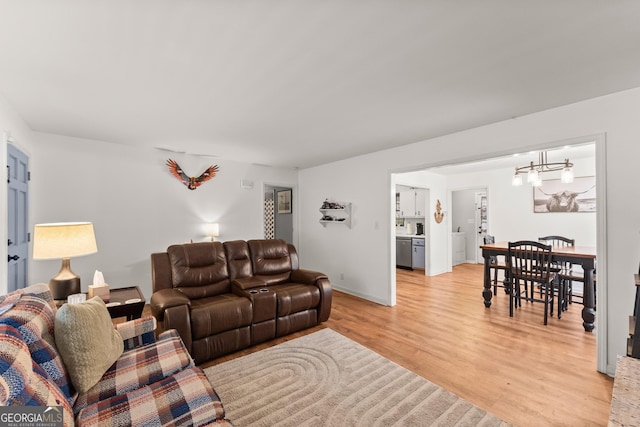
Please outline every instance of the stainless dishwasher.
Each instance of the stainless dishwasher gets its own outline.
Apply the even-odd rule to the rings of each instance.
[[[396,266],[399,268],[412,269],[412,237],[396,237]]]

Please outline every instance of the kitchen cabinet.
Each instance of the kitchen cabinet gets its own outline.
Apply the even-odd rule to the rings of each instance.
[[[457,265],[466,262],[466,236],[464,232],[452,232],[452,265]]]
[[[401,190],[398,194],[399,201],[398,205],[397,216],[402,217],[424,217],[425,215],[426,192],[422,189],[410,189],[408,190]]]
[[[322,215],[319,221],[322,226],[326,227],[326,224],[343,224],[350,228],[351,226],[351,203],[341,202],[334,202],[325,200],[319,210]]]

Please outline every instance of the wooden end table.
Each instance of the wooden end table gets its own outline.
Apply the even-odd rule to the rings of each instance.
[[[126,317],[127,320],[133,320],[141,317],[145,304],[145,297],[137,286],[131,287],[110,289],[109,297],[109,301],[106,305],[112,319],[120,317]]]

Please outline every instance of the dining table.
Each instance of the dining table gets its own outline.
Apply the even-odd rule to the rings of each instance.
[[[583,281],[584,285],[583,296],[583,307],[582,312],[583,326],[586,332],[592,332],[595,326],[595,290],[594,275],[597,251],[595,247],[583,246],[553,246],[551,254],[552,258],[552,262],[566,262],[580,265],[583,270]],[[492,294],[491,289],[491,257],[507,257],[509,242],[503,241],[494,243],[486,244],[480,246],[484,260],[484,287],[482,294],[484,301],[485,307],[489,308],[491,305]]]

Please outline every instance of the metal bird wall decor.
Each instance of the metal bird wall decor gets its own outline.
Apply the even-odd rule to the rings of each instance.
[[[165,164],[169,167],[169,171],[186,186],[190,190],[194,190],[198,188],[202,183],[207,181],[214,177],[219,170],[219,168],[216,164],[209,167],[198,177],[189,177],[182,169],[177,162],[169,158]]]

